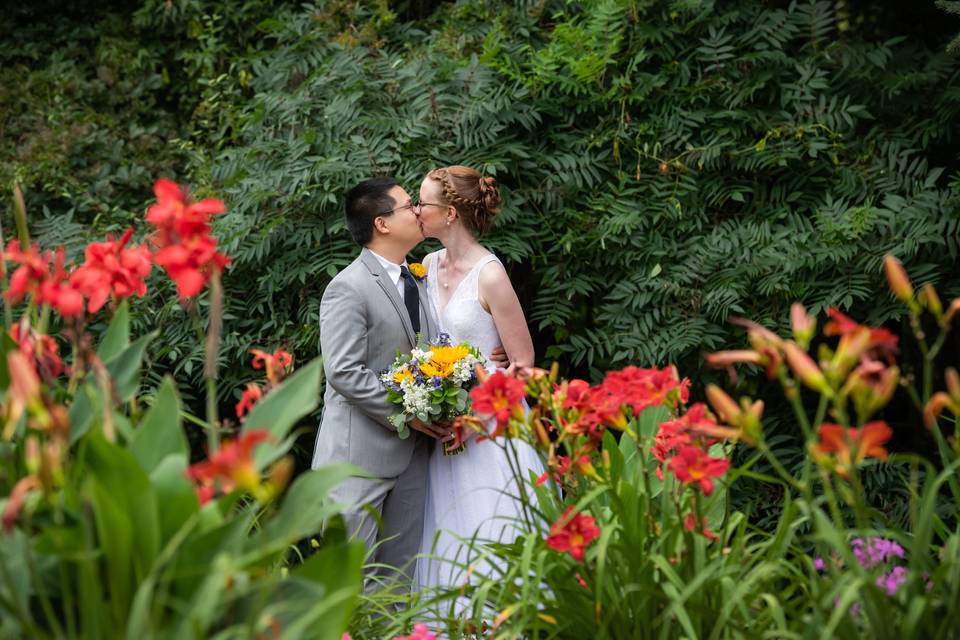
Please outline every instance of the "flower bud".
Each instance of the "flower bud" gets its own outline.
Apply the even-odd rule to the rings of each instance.
[[[908,304],[913,302],[914,291],[908,276],[901,263],[894,256],[887,254],[884,259],[884,266],[889,286],[894,295],[903,302]]]
[[[790,314],[792,331],[795,339],[800,346],[805,349],[809,347],[810,342],[816,329],[816,319],[808,314],[802,304],[798,302],[792,305]]]
[[[831,391],[824,375],[812,358],[795,343],[786,340],[783,346],[785,358],[791,369],[801,382],[810,388],[824,394],[831,395]]]
[[[736,426],[739,420],[741,412],[740,406],[727,394],[719,387],[713,384],[708,384],[706,388],[706,396],[711,406],[723,422],[729,425]]]
[[[922,305],[930,311],[938,320],[942,317],[943,311],[942,303],[933,285],[928,283],[921,289],[920,298]]]
[[[947,367],[945,371],[945,381],[947,389],[947,392],[954,402],[960,403],[960,376],[955,368],[951,367]]]

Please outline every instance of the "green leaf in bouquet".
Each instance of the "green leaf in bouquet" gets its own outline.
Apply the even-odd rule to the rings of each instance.
[[[97,350],[97,354],[102,361],[108,362],[121,353],[130,345],[129,312],[128,300],[124,300],[119,306],[111,321]]]
[[[181,408],[175,384],[171,377],[165,376],[157,392],[153,405],[141,421],[134,432],[129,448],[147,473],[151,473],[160,462],[172,454],[179,454],[185,458],[189,453],[188,445],[181,424]]]
[[[243,428],[244,432],[254,429],[268,429],[274,439],[259,446],[254,453],[254,459],[259,470],[285,453],[284,442],[289,432],[298,420],[315,410],[319,403],[319,394],[322,378],[322,358],[318,357],[294,373],[279,386],[264,397],[247,416]]]
[[[398,435],[400,439],[407,439],[410,435],[410,430],[406,424],[406,415],[401,413],[389,416],[388,420],[397,430]]]

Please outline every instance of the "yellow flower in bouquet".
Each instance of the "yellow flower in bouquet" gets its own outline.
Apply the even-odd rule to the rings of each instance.
[[[424,422],[440,424],[450,424],[458,417],[469,413],[470,405],[469,391],[477,384],[476,368],[484,364],[485,359],[479,351],[467,343],[452,345],[448,334],[440,334],[435,344],[421,343],[408,354],[398,353],[393,364],[381,371],[380,379],[387,391],[388,400],[400,410],[389,417],[389,421],[397,430],[401,438],[409,437],[410,431],[406,423],[415,417]],[[465,445],[459,439],[453,446],[444,445],[443,455],[452,455],[461,452]]]
[[[429,361],[420,364],[420,371],[425,375],[429,377],[449,378],[454,372],[456,365],[467,356],[471,354],[469,347],[462,345],[457,345],[453,346],[436,346],[431,349],[431,356]]]

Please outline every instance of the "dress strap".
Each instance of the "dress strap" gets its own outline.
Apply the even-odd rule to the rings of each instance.
[[[496,255],[491,253],[478,260],[472,268],[470,272],[465,278],[469,281],[464,283],[464,287],[469,295],[469,299],[479,299],[479,275],[484,266],[492,262],[500,262]]]

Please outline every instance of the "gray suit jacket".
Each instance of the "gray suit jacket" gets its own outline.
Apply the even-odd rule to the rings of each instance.
[[[379,379],[379,372],[392,364],[397,351],[408,352],[417,344],[408,313],[394,283],[390,281],[380,262],[366,247],[358,258],[334,277],[324,292],[320,309],[320,343],[326,382],[323,411],[312,463],[313,468],[333,462],[350,462],[381,478],[397,477],[408,467],[417,439],[426,437],[414,430],[406,440],[401,440],[387,418],[399,409],[386,400],[386,391]],[[420,282],[421,333],[432,339],[438,335],[438,325],[427,297],[426,287]]]

